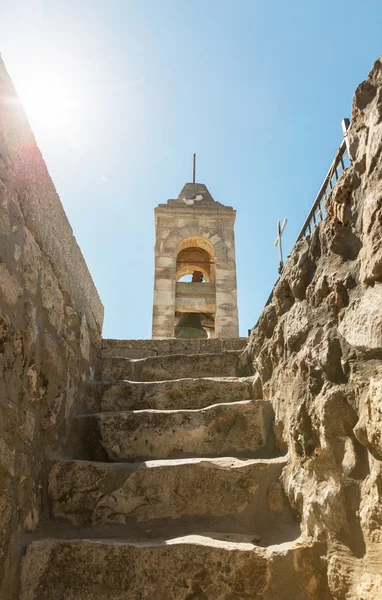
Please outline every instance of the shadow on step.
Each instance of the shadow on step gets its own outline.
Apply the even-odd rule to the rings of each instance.
[[[192,535],[204,536],[219,541],[225,541],[233,543],[246,543],[261,547],[266,547],[296,541],[300,535],[300,529],[298,523],[269,522],[266,518],[262,526],[259,522],[254,528],[244,528],[235,517],[225,518],[210,518],[190,519],[184,518],[175,520],[167,519],[159,519],[154,521],[139,523],[134,519],[130,519],[124,524],[100,524],[83,527],[74,527],[62,519],[55,519],[42,524],[35,532],[22,534],[22,546],[25,547],[32,542],[41,539],[49,538],[68,539],[95,539],[136,542],[155,541],[162,544],[172,539]]]

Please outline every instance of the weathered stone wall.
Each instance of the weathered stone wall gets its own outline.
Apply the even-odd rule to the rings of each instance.
[[[100,343],[103,314],[103,308],[64,211],[4,65],[0,58],[0,367],[1,371],[0,392],[0,598],[12,598],[13,572],[17,566],[17,532],[35,530],[44,510],[44,496],[47,456],[60,451],[68,434],[68,422],[79,392],[81,381],[92,377],[96,351]]]
[[[382,57],[374,65],[366,81],[359,86],[354,96],[350,137],[352,166],[344,171],[328,202],[328,216],[308,239],[300,242],[293,252],[275,289],[274,303],[266,308],[250,338],[247,350],[257,372],[256,389],[272,402],[276,416],[275,427],[280,446],[289,450],[289,462],[283,473],[285,490],[307,536],[323,541],[328,549],[322,559],[328,565],[328,584],[334,599],[376,600],[382,598],[382,152]]]

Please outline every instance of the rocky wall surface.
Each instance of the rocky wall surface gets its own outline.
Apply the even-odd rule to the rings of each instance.
[[[103,316],[103,307],[24,113],[3,63],[0,58],[0,372],[0,597],[8,600],[13,597],[13,575],[17,567],[18,539],[23,531],[34,530],[45,510],[46,466],[47,457],[60,452],[66,441],[70,417],[79,396],[81,382],[92,377],[96,352],[100,345]]]
[[[343,172],[327,204],[328,215],[310,237],[298,243],[287,262],[285,269],[274,291],[274,302],[264,310],[246,348],[255,370],[259,395],[271,400],[275,413],[275,429],[280,447],[289,451],[289,461],[282,474],[285,491],[307,537],[322,541],[327,549],[321,560],[327,566],[329,591],[334,599],[376,600],[382,598],[382,124],[382,56],[374,65],[366,81],[357,88],[353,102],[350,142],[352,165]]]

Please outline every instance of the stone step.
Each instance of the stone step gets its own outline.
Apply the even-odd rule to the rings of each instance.
[[[274,455],[273,410],[270,401],[253,400],[230,403],[216,404],[203,409],[189,410],[156,410],[152,409],[132,411],[98,413],[94,415],[82,415],[78,417],[85,430],[93,430],[100,440],[109,460],[114,461],[131,461],[139,459],[156,459],[192,456],[231,456],[244,455],[248,457],[270,457]]]
[[[324,590],[324,570],[317,572],[317,548],[301,539],[262,549],[249,541],[240,541],[237,535],[234,541],[217,539],[206,534],[156,540],[59,539],[51,538],[41,539],[30,544],[22,561],[20,600],[209,600],[213,598],[221,600],[324,600],[328,597]]]
[[[278,519],[287,524],[293,522],[279,479],[281,472],[287,461],[285,457],[265,460],[253,459],[242,460],[235,458],[225,457],[221,458],[198,459],[192,458],[149,461],[142,463],[101,463],[73,460],[62,460],[54,463],[49,476],[49,493],[53,518],[66,518],[75,526],[105,523],[128,523],[132,518],[139,522],[155,519],[179,519],[183,517],[204,518],[214,526],[213,519],[220,518],[219,525],[225,530],[247,533],[251,531],[264,535],[263,528],[276,527]]]
[[[150,382],[113,381],[92,383],[88,391],[97,396],[102,411],[114,411],[152,408],[161,410],[186,408],[193,409],[202,408],[216,403],[231,402],[250,399],[253,397],[252,390],[252,377],[238,378],[225,378],[213,378],[181,379],[169,381]]]
[[[238,364],[241,351],[228,351],[215,354],[175,354],[151,357],[140,359],[130,359],[122,357],[110,357],[103,360],[101,375],[102,380],[158,381],[200,377],[234,377],[240,375]]]
[[[248,342],[248,338],[222,339],[193,339],[187,340],[174,338],[157,340],[152,339],[142,340],[129,340],[107,339],[102,340],[102,343],[100,356],[103,358],[117,356],[128,358],[143,358],[153,356],[176,354],[205,354],[218,353],[231,350],[244,350]]]

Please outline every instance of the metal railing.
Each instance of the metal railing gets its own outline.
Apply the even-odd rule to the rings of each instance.
[[[294,245],[301,239],[311,234],[314,229],[318,226],[318,223],[324,219],[326,215],[326,203],[330,194],[337,182],[342,171],[350,164],[350,160],[348,136],[348,131],[350,124],[350,120],[346,118],[341,122],[344,138],[337,151],[334,159],[321,187],[311,208],[299,234]]]
[[[349,166],[351,161],[349,148],[348,131],[350,124],[350,119],[344,118],[341,123],[343,134],[343,139],[339,147],[336,152],[334,159],[329,169],[306,219],[290,252],[301,239],[310,235],[318,225],[326,216],[326,203],[329,196],[336,184],[343,170]],[[274,290],[280,278],[278,278],[265,304],[267,306],[272,303]],[[253,330],[248,330],[249,334]]]

